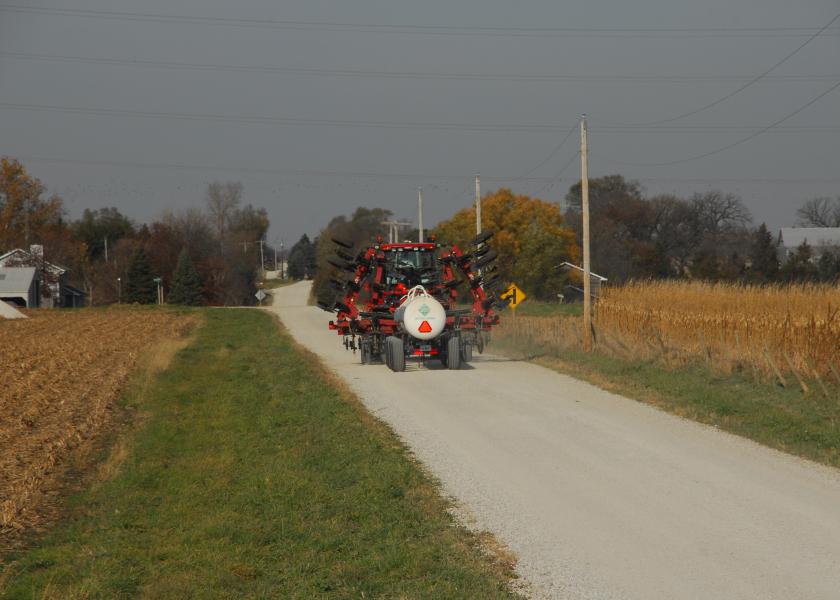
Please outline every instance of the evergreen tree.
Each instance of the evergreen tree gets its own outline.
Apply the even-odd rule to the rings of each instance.
[[[202,282],[185,247],[179,255],[177,265],[172,277],[172,285],[169,296],[169,302],[173,304],[178,304],[192,306],[196,306],[201,304],[203,300],[201,289],[202,289]]]
[[[826,248],[818,260],[817,265],[819,280],[825,282],[835,282],[840,276],[840,252],[835,254]]]
[[[129,303],[152,304],[156,302],[157,298],[157,287],[152,274],[150,263],[146,254],[141,247],[135,253],[132,258],[127,275],[127,282],[125,296],[125,300]]]
[[[779,262],[775,245],[773,241],[773,237],[763,222],[753,235],[752,244],[750,250],[750,256],[752,264],[751,271],[753,278],[759,281],[772,281],[778,276],[779,268]]]
[[[807,281],[816,279],[817,275],[817,268],[812,261],[813,254],[811,246],[805,240],[801,245],[797,247],[795,252],[791,255],[783,266],[781,270],[782,277],[788,281]]]
[[[288,273],[291,278],[298,279],[303,279],[314,275],[316,264],[316,250],[315,246],[305,233],[296,244],[291,248],[288,259]]]

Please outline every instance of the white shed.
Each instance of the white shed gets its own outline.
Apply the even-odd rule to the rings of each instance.
[[[4,301],[9,304],[25,307],[38,307],[38,280],[35,267],[0,267],[0,300]]]

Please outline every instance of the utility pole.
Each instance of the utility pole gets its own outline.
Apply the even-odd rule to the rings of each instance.
[[[423,204],[422,187],[418,187],[418,212],[419,218],[419,243],[424,243],[424,233],[423,210]]]
[[[581,139],[580,145],[581,159],[581,181],[582,211],[583,265],[584,289],[583,324],[584,328],[583,337],[584,352],[590,352],[592,348],[591,305],[590,245],[589,198],[588,173],[588,147],[586,114],[581,117],[580,131]]]
[[[388,221],[384,221],[380,224],[389,226],[389,244],[399,243],[399,227],[406,226],[410,226],[413,224],[408,222]]]
[[[104,238],[104,253],[106,264],[108,261],[108,239],[106,235]]]
[[[261,260],[260,271],[262,274],[262,278],[265,279],[265,274],[264,251],[264,239],[259,239],[258,242],[260,246],[260,254]]]
[[[281,263],[280,268],[280,278],[281,280],[285,279],[285,268],[284,247],[284,243],[281,239],[280,250],[281,248],[280,257]]]
[[[28,198],[24,198],[24,208],[25,230],[25,249],[29,252],[30,244],[30,226],[29,205]]]
[[[479,174],[476,174],[475,179],[475,203],[476,225],[476,235],[480,234],[482,231],[481,199],[480,192],[480,178]]]

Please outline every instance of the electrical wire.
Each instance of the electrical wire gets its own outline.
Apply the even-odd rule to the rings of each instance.
[[[809,35],[814,31],[814,27],[572,27],[525,27],[505,26],[386,24],[339,22],[300,20],[284,20],[264,18],[216,17],[197,15],[135,12],[0,4],[0,10],[14,13],[148,22],[287,29],[292,30],[400,34],[505,36],[524,37],[633,37],[650,38],[663,37],[681,39],[692,37],[752,37],[764,39],[768,37],[798,37]]]
[[[605,157],[608,160],[617,164],[633,166],[648,166],[652,167],[667,166],[679,164],[708,157],[730,149],[753,139],[773,129],[779,125],[805,110],[838,88],[840,88],[840,80],[833,85],[803,105],[774,122],[745,137],[741,138],[734,142],[704,153],[684,158],[656,163],[639,163],[616,160]]]
[[[541,194],[554,186],[557,182],[561,181],[561,176],[575,161],[579,157],[579,153],[574,153],[561,169],[560,171],[533,194],[534,197],[538,197]]]
[[[101,58],[66,55],[57,55],[16,52],[0,52],[0,59],[9,59],[47,62],[72,63],[141,68],[254,73],[259,74],[293,75],[325,77],[416,79],[421,80],[492,81],[536,82],[648,83],[687,83],[706,82],[710,83],[751,80],[751,75],[682,75],[678,74],[628,75],[579,75],[496,73],[399,71],[387,71],[368,69],[339,69],[242,65],[233,65],[130,59]],[[765,77],[773,81],[790,82],[835,81],[839,76],[834,74],[817,75],[782,75]]]
[[[537,123],[523,124],[493,124],[450,122],[408,122],[264,116],[260,115],[243,115],[149,111],[139,110],[0,102],[0,109],[35,112],[53,112],[93,116],[142,118],[193,121],[206,121],[254,124],[273,124],[287,126],[346,127],[400,129],[511,133],[515,132],[534,133],[555,133],[563,131],[558,125]],[[619,126],[602,126],[590,129],[595,132],[612,133],[679,133],[720,133],[762,131],[766,130],[765,126],[709,124],[703,125],[663,127]],[[835,132],[840,130],[840,125],[813,124],[779,128],[781,132],[796,133]],[[576,129],[576,125],[566,132],[562,140],[542,162],[523,175],[528,175],[549,162],[563,146]]]
[[[73,159],[58,157],[48,157],[32,155],[19,155],[17,159],[23,161],[36,161],[61,164],[72,164],[96,166],[149,168],[156,169],[195,171],[215,171],[234,172],[250,174],[285,175],[295,175],[309,177],[332,177],[343,178],[409,180],[419,181],[444,180],[454,181],[463,180],[464,174],[446,174],[399,172],[355,171],[322,170],[314,169],[285,169],[236,166],[200,165],[181,163],[161,163],[107,160],[79,159]],[[485,181],[508,181],[510,177],[485,177]],[[544,181],[548,178],[531,177],[527,180]]]
[[[550,133],[558,131],[558,126],[547,124],[486,124],[447,122],[397,122],[333,119],[261,116],[145,111],[137,110],[81,107],[0,102],[0,109],[40,112],[53,112],[98,116],[172,119],[177,120],[289,125],[296,126],[358,127],[458,131],[498,132],[507,133],[515,132]]]
[[[282,175],[314,178],[318,177],[352,179],[413,180],[429,180],[456,181],[465,179],[463,174],[449,174],[352,171],[266,168],[223,165],[201,165],[178,163],[157,163],[111,160],[77,159],[31,155],[16,155],[19,161],[39,162],[97,167],[101,166],[125,168],[155,169],[179,171],[195,171],[226,172],[259,175]],[[774,178],[754,177],[688,178],[634,177],[641,181],[664,183],[707,183],[786,184],[799,185],[807,183],[832,185],[840,183],[840,177],[826,178]],[[579,156],[576,152],[559,172],[551,177],[530,177],[526,180],[547,184],[556,180]],[[511,177],[491,177],[483,176],[482,180],[504,184],[510,181]],[[468,184],[455,198],[466,197],[472,186]]]
[[[573,125],[562,139],[560,143],[539,163],[534,167],[524,172],[520,175],[510,180],[512,183],[526,178],[531,175],[543,166],[552,160],[556,154],[560,151],[567,141],[575,131],[577,129],[577,125]]]
[[[605,123],[616,125],[635,125],[650,126],[668,123],[692,116],[716,106],[740,93],[763,79],[773,71],[785,63],[797,54],[828,29],[840,18],[840,13],[837,13],[834,17],[796,48],[770,67],[731,92],[717,99],[698,108],[664,119],[641,123],[626,123],[604,120]]]

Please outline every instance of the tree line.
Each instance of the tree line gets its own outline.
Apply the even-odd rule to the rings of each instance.
[[[639,183],[616,174],[589,181],[592,270],[615,284],[632,279],[664,279],[675,278],[753,283],[808,281],[840,281],[840,248],[813,248],[805,242],[787,256],[778,250],[776,236],[762,223],[756,226],[750,213],[739,196],[719,191],[709,191],[686,197],[671,195],[647,196]],[[556,267],[565,262],[580,264],[582,240],[581,188],[578,182],[565,194],[565,212],[558,205],[502,188],[482,197],[483,229],[496,232],[491,244],[498,253],[497,272],[504,282],[515,282],[534,298],[552,300],[570,283],[580,285],[575,274]],[[394,216],[386,209],[361,207],[348,216],[334,216],[313,242],[305,235],[291,252],[289,271],[293,277],[314,277],[313,296],[329,303],[334,295],[329,280],[341,275],[328,261],[334,257],[333,237],[353,243],[357,249],[379,236],[386,237],[384,222]],[[797,210],[798,225],[805,227],[840,227],[840,197],[810,199]],[[476,235],[474,207],[466,207],[427,233],[443,243],[465,245]],[[406,232],[401,239],[417,240],[417,230]]]
[[[712,281],[741,281],[755,283],[802,281],[836,281],[840,276],[840,248],[814,248],[804,242],[788,257],[777,251],[777,240],[763,223],[756,227],[749,211],[737,195],[716,191],[696,193],[686,199],[675,195],[646,196],[638,182],[629,181],[620,175],[612,175],[591,180],[589,185],[592,268],[616,283],[630,279],[661,278],[685,278]],[[840,199],[817,198],[807,201],[797,211],[798,225],[808,227],[840,227]],[[566,221],[581,242],[581,187],[577,182],[566,195]]]
[[[85,209],[80,219],[68,219],[62,198],[47,194],[46,187],[14,158],[1,158],[0,163],[0,252],[18,248],[28,249],[31,244],[42,244],[44,260],[69,269],[69,282],[85,292],[94,305],[121,301],[151,303],[157,299],[156,278],[160,278],[167,300],[185,304],[237,305],[253,303],[260,264],[260,241],[264,241],[270,222],[265,210],[243,203],[243,188],[240,182],[214,182],[207,186],[204,207],[165,211],[150,223],[138,224],[115,208]]]

